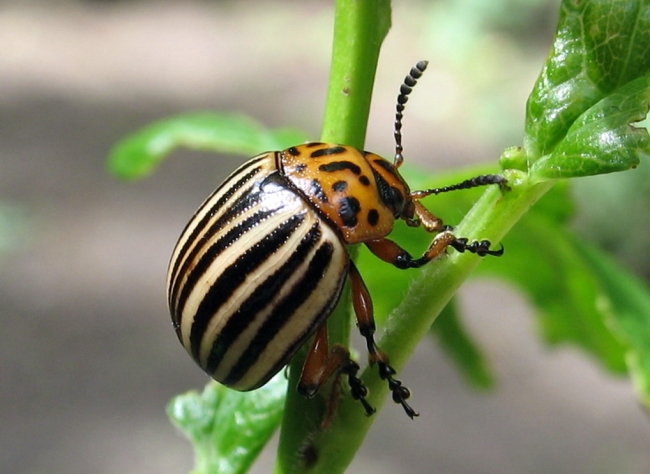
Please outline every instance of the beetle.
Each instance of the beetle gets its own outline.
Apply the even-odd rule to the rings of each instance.
[[[375,154],[344,145],[313,142],[257,155],[239,167],[205,200],[184,229],[172,254],[167,275],[168,303],[175,331],[185,349],[205,372],[224,385],[242,391],[257,389],[283,368],[300,348],[312,338],[297,389],[304,396],[313,397],[324,383],[334,376],[347,375],[351,397],[360,401],[369,416],[375,410],[366,400],[368,390],[357,376],[359,365],[351,358],[348,349],[340,345],[329,347],[325,322],[339,300],[346,281],[350,282],[353,306],[361,335],[365,338],[370,362],[378,367],[379,376],[387,382],[395,402],[401,404],[409,418],[418,415],[407,401],[411,393],[396,377],[388,356],[374,343],[375,326],[371,296],[345,246],[364,243],[375,256],[401,269],[418,268],[445,253],[448,247],[482,256],[501,256],[504,248],[492,249],[488,240],[472,241],[454,236],[453,229],[429,212],[419,201],[426,196],[455,190],[495,184],[503,187],[507,181],[500,175],[482,175],[448,187],[412,191],[397,170],[403,162],[401,128],[404,108],[411,90],[428,65],[422,60],[412,68],[401,86],[397,99],[395,130],[396,153],[392,163]],[[387,237],[397,219],[435,234],[427,250],[417,259]]]

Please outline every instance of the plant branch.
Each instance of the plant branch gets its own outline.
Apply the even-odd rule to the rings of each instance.
[[[362,149],[364,144],[372,91],[381,44],[390,27],[390,0],[336,0],[336,7],[331,70],[321,141],[353,146]],[[333,470],[329,460],[313,455],[312,445],[322,433],[320,429],[327,403],[327,397],[317,397],[312,400],[307,400],[298,395],[295,389],[298,383],[305,354],[304,350],[290,362],[290,377],[284,416],[282,424],[275,473],[280,474],[307,472],[324,472],[331,474],[343,471],[347,465],[339,465],[337,470]],[[334,312],[328,319],[328,332],[331,343],[349,344],[350,318],[350,307],[349,290],[346,289]],[[343,458],[351,460],[357,448],[339,444],[338,451],[347,451]],[[352,258],[357,253],[352,248]]]

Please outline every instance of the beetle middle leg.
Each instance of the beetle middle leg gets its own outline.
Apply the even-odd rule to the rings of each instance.
[[[374,414],[375,410],[365,399],[369,391],[357,376],[359,366],[350,356],[348,349],[340,344],[334,344],[330,350],[329,345],[326,325],[322,324],[317,331],[304,363],[298,387],[298,392],[309,399],[314,396],[324,383],[332,377],[344,374],[348,376],[348,382],[352,398],[361,402],[368,416]],[[327,418],[332,417],[330,412]]]
[[[400,403],[403,407],[407,415],[411,418],[420,415],[405,401],[410,397],[410,393],[409,389],[402,385],[402,382],[394,378],[396,371],[390,364],[388,355],[377,346],[374,339],[375,326],[373,304],[368,290],[353,262],[350,262],[350,267],[349,274],[352,290],[352,296],[353,306],[357,319],[360,332],[362,336],[366,339],[369,358],[371,365],[377,364],[379,369],[379,374],[382,379],[387,381],[395,403]]]

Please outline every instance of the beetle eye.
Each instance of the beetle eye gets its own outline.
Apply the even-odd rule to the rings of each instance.
[[[391,210],[392,210],[395,217],[399,217],[403,213],[405,201],[405,197],[400,190],[396,188],[391,186],[383,196],[382,194],[382,199]]]
[[[395,187],[390,185],[373,167],[372,170],[377,187],[378,194],[381,200],[393,213],[394,217],[398,217],[402,215],[405,202],[405,197],[402,191]]]

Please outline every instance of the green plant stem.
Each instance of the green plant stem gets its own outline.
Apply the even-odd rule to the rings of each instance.
[[[336,0],[336,8],[331,70],[321,139],[326,142],[330,142],[349,145],[362,149],[364,144],[375,74],[381,45],[390,27],[390,0]]]
[[[362,149],[364,144],[372,91],[381,44],[390,26],[390,0],[336,0],[336,7],[331,71],[321,141],[350,145]],[[327,397],[307,400],[297,394],[296,389],[305,355],[304,350],[290,362],[289,385],[282,424],[277,458],[274,473],[281,474],[308,472],[317,472],[322,461],[319,457],[313,458],[310,443],[320,436],[320,427],[327,404]],[[347,288],[336,309],[328,319],[329,344],[338,343],[348,346],[350,326],[350,305],[349,292]],[[352,257],[357,253],[352,249]],[[348,457],[354,456],[354,451]]]
[[[388,2],[385,11],[377,10],[377,2],[338,0],[337,5],[333,61],[322,140],[362,147],[365,134],[372,86],[382,36],[377,36],[377,18],[371,15],[390,15]],[[342,397],[329,426],[323,431],[321,425],[328,401],[327,396],[307,401],[295,392],[304,358],[304,352],[291,362],[289,386],[275,472],[281,474],[306,472],[332,474],[344,472],[362,443],[372,423],[378,415],[367,417],[360,404],[349,397]],[[388,318],[378,345],[391,356],[391,364],[399,371],[440,312],[480,260],[476,255],[451,253],[439,261],[424,267],[414,282],[402,304]],[[495,187],[488,189],[457,228],[458,235],[485,238],[498,242],[517,221],[552,185],[551,180],[541,184],[530,183],[523,172],[512,170],[507,177],[512,189],[505,193]],[[349,337],[349,300],[347,292],[328,322],[329,341],[347,344]],[[387,398],[388,385],[378,377],[375,367],[366,367],[361,377],[370,391],[369,403],[379,409]],[[390,23],[385,17],[383,22],[386,26]],[[417,397],[412,403],[417,409]]]

